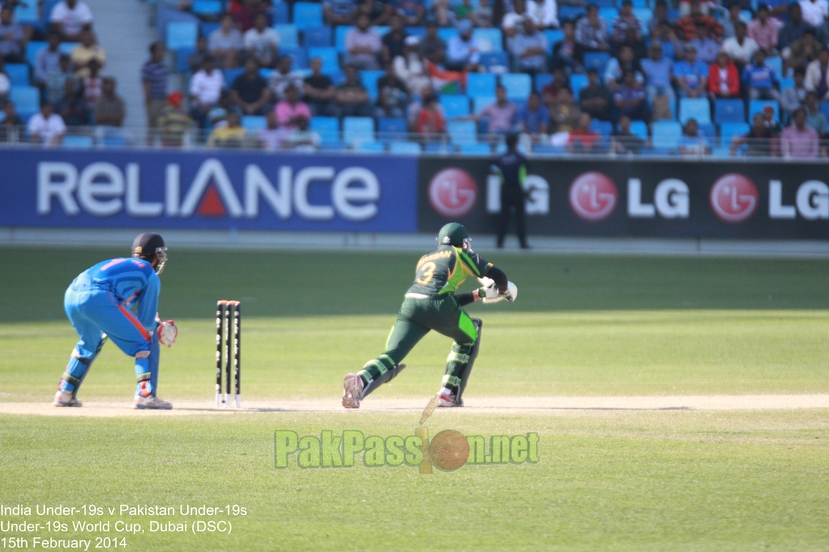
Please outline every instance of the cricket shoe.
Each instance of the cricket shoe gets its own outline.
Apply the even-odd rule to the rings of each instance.
[[[144,409],[167,410],[171,410],[173,407],[171,403],[162,399],[161,399],[154,395],[149,395],[145,397],[139,395],[135,395],[133,403],[133,409]]]
[[[57,407],[82,407],[82,401],[78,400],[74,395],[72,391],[60,390],[56,393],[53,404]]]
[[[343,391],[342,406],[346,408],[350,408],[359,409],[364,387],[361,376],[351,373],[350,373],[345,376],[343,383]]]
[[[437,406],[440,408],[460,407],[464,406],[462,399],[457,399],[455,393],[445,388],[439,392],[438,397],[438,402]]]

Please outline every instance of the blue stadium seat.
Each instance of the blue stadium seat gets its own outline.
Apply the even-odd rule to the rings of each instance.
[[[648,21],[652,18],[653,14],[652,9],[645,7],[634,7],[633,14],[638,18],[642,25],[641,26],[643,35],[647,37],[649,33],[647,25]]]
[[[435,154],[447,155],[456,152],[457,146],[448,143],[440,142],[430,142],[425,145],[425,152]]]
[[[613,125],[611,122],[594,119],[591,124],[590,130],[599,134],[604,138],[608,138],[613,131]]]
[[[310,128],[320,134],[322,143],[331,144],[340,142],[339,120],[335,117],[312,117],[310,124]]]
[[[290,22],[289,6],[287,2],[278,1],[273,3],[274,13],[274,24],[285,24]]]
[[[562,41],[564,37],[563,31],[556,29],[548,29],[543,32],[546,36],[548,43],[548,53],[552,53],[553,48],[555,44]]]
[[[348,144],[353,144],[356,142],[371,142],[375,141],[374,130],[374,120],[370,117],[345,117],[343,120],[343,141]]]
[[[183,48],[175,50],[176,68],[176,72],[181,73],[188,73],[190,69],[188,61],[190,56],[196,52],[196,48]]]
[[[774,100],[751,100],[749,107],[748,121],[751,121],[755,113],[763,112],[765,105],[772,105],[774,109],[774,114],[775,120],[780,121],[780,112],[779,103]]]
[[[198,24],[194,22],[189,22],[175,21],[168,23],[166,33],[166,44],[168,49],[175,50],[182,48],[195,48],[198,32]]]
[[[28,1],[17,4],[14,12],[14,21],[18,23],[38,23],[40,20],[40,16],[38,8],[38,2],[34,1]],[[48,20],[50,13],[45,13],[45,19]]]
[[[473,112],[478,115],[486,106],[492,104],[496,102],[495,96],[489,97],[482,96],[478,97],[473,97]]]
[[[783,75],[783,62],[781,56],[774,56],[765,58],[765,64],[774,70],[777,78],[780,79]]]
[[[116,133],[105,133],[99,144],[104,147],[121,148],[126,147],[128,144],[126,138],[122,134]]]
[[[595,0],[590,3],[597,5],[601,9],[616,8],[614,0]],[[641,23],[646,24],[646,20]]]
[[[319,27],[324,25],[323,19],[322,4],[318,3],[304,2],[298,2],[294,4],[293,13],[293,20],[297,27],[301,29],[312,27]]]
[[[555,146],[548,144],[533,144],[533,153],[536,155],[556,155],[560,154],[567,153],[566,147],[559,146]]]
[[[699,133],[707,139],[712,147],[716,145],[717,139],[717,130],[716,126],[712,123],[699,123],[698,126]]]
[[[442,27],[438,29],[438,36],[442,39],[448,43],[450,39],[457,35],[458,35],[458,31],[453,27]]]
[[[789,88],[794,88],[795,84],[793,77],[781,77],[779,80],[780,86],[780,90],[782,91]]]
[[[711,122],[710,115],[710,104],[708,98],[681,98],[679,108],[679,120],[683,125],[691,118],[695,119],[698,123],[702,124]]]
[[[338,53],[336,49],[332,47],[326,48],[308,48],[308,56],[310,60],[316,57],[321,58],[323,63],[322,70],[323,73],[328,74],[339,70],[340,68]]]
[[[298,27],[292,24],[278,24],[273,26],[279,37],[279,46],[282,47],[298,48],[299,44]]]
[[[241,123],[242,127],[249,131],[254,131],[266,128],[267,124],[266,118],[263,116],[255,116],[247,115],[242,117]]]
[[[344,143],[339,141],[329,142],[322,141],[320,144],[320,150],[325,151],[344,151],[349,149],[348,145]]]
[[[26,47],[26,57],[27,61],[31,66],[35,66],[37,56],[39,51],[47,47],[49,45],[45,42],[35,41],[30,41]]]
[[[231,89],[235,80],[244,73],[244,68],[235,68],[231,69],[224,69],[223,71],[225,83],[225,87],[228,89]]]
[[[79,148],[90,148],[94,147],[94,142],[91,136],[80,136],[68,135],[64,137],[62,145],[66,148],[78,149]]]
[[[311,27],[303,30],[303,46],[307,48],[314,47],[332,47],[332,37],[331,28],[326,26],[322,27]]]
[[[477,131],[475,121],[449,121],[447,124],[447,133],[449,134],[451,142],[455,144],[473,144],[477,143]]]
[[[377,153],[385,153],[385,144],[381,142],[358,142],[356,146],[356,151],[364,152]]]
[[[502,84],[506,89],[508,99],[526,100],[532,90],[532,86],[530,76],[526,74],[510,73],[501,75],[500,79]]]
[[[481,64],[490,72],[506,72],[509,68],[509,57],[507,53],[503,51],[493,51],[491,52],[485,52],[481,54],[480,59]]]
[[[378,95],[377,80],[385,75],[385,71],[375,70],[364,70],[360,72],[362,82],[367,90],[372,101],[376,101]]]
[[[12,86],[30,86],[29,67],[27,64],[15,64],[9,63],[5,65],[5,72],[9,79]]]
[[[583,57],[583,64],[586,70],[593,68],[597,70],[601,76],[604,74],[605,68],[610,58],[610,54],[607,52],[586,52]]]
[[[546,86],[554,81],[553,75],[546,73],[540,73],[536,75],[534,81],[534,91],[541,93],[542,89]]]
[[[672,149],[676,148],[682,135],[682,127],[677,121],[662,121],[658,121],[652,124],[653,136],[652,142],[659,148]]]
[[[23,121],[27,121],[27,119],[39,111],[40,107],[40,90],[35,87],[12,87],[9,93],[9,98],[14,105],[18,114]]]
[[[354,26],[337,26],[335,29],[335,37],[333,46],[340,52],[346,52],[345,42],[345,38],[348,32],[355,28]]]
[[[503,51],[503,40],[501,30],[497,28],[477,28],[473,30],[473,39],[481,51]]]
[[[716,124],[733,123],[745,123],[745,106],[743,101],[739,99],[716,99],[714,107],[714,120]]]
[[[378,139],[387,141],[392,140],[405,140],[408,130],[408,124],[406,119],[401,117],[400,118],[382,117],[378,119]]]
[[[610,6],[606,7],[599,7],[599,17],[605,21],[606,21],[608,28],[609,33],[611,29],[612,23],[619,13],[619,11],[617,8],[613,7],[613,3],[611,1]],[[646,25],[647,21],[643,21],[642,24],[643,28]]]
[[[305,69],[307,66],[306,50],[301,48],[293,48],[281,45],[279,50],[280,56],[288,56],[292,58],[293,62],[292,69],[297,70]]]
[[[222,2],[219,0],[195,0],[192,4],[192,13],[199,15],[217,15],[222,13]]]
[[[219,29],[220,29],[221,25],[219,22],[202,22],[199,27],[201,36],[208,37],[210,36],[210,34]]]
[[[445,118],[450,119],[468,116],[470,112],[469,105],[469,100],[466,96],[446,95],[442,95],[439,100],[444,112]]]
[[[425,36],[426,32],[425,27],[419,26],[415,27],[406,27],[405,30],[408,35],[419,37]]]
[[[465,155],[474,156],[488,156],[492,155],[492,151],[490,145],[485,143],[472,143],[470,144],[461,144],[460,149],[460,153]]]
[[[560,23],[567,20],[574,21],[586,13],[586,8],[582,7],[571,6],[565,5],[558,5],[558,16]]]
[[[750,127],[747,123],[741,122],[736,123],[725,123],[721,125],[720,132],[721,135],[720,140],[720,144],[722,148],[730,147],[734,137],[741,136],[749,132]]]
[[[648,0],[633,0],[633,8],[649,8]],[[650,17],[642,22],[643,26],[646,26],[650,18]],[[617,2],[619,8],[621,6],[621,1]],[[670,20],[673,21],[673,19]]]
[[[648,141],[648,129],[647,124],[643,121],[632,121],[630,127],[630,132],[643,140]]]
[[[579,98],[579,92],[589,84],[588,78],[585,74],[581,74],[573,73],[570,78],[570,85],[573,92],[575,98]]]
[[[496,80],[495,75],[488,73],[474,73],[474,72],[467,75],[466,91],[468,97],[487,96],[495,96]]]
[[[821,112],[822,112],[827,119],[828,122],[829,120],[829,102],[821,102],[820,107]]]
[[[413,142],[406,142],[397,141],[389,143],[389,153],[404,155],[420,155],[422,150],[420,144]]]

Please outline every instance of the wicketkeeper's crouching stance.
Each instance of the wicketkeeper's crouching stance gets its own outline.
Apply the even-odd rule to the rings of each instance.
[[[472,251],[471,240],[465,227],[457,223],[444,225],[437,238],[439,249],[422,257],[417,264],[415,280],[406,294],[395,324],[389,336],[384,353],[369,362],[356,374],[346,374],[343,384],[344,389],[342,405],[347,408],[358,408],[362,399],[381,385],[392,380],[406,366],[400,363],[413,348],[431,329],[454,339],[452,351],[448,356],[446,370],[438,396],[438,407],[463,407],[462,396],[479,349],[482,324],[481,320],[470,318],[461,306],[483,299],[488,301],[503,298],[512,301],[508,280],[505,273]],[[468,276],[490,279],[488,285],[468,293],[454,294]]]
[[[79,407],[83,405],[75,396],[107,339],[111,340],[127,355],[135,358],[135,371],[138,381],[132,407],[140,409],[172,409],[172,404],[156,396],[160,353],[159,342],[169,347],[176,341],[177,330],[173,321],[164,321],[157,317],[158,299],[160,288],[159,276],[167,260],[167,249],[161,236],[154,233],[143,233],[133,241],[132,258],[116,258],[99,263],[80,274],[66,291],[64,300],[65,310],[80,339],[75,347],[59,385],[54,401],[56,407]],[[135,315],[129,309],[136,301],[137,307]]]

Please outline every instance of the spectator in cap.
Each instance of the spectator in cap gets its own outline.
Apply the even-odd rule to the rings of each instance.
[[[472,36],[473,32],[473,26],[471,21],[467,20],[461,20],[457,26],[458,34],[449,39],[445,59],[445,64],[447,69],[455,71],[477,71],[480,67],[480,54],[477,46]]]
[[[403,54],[394,58],[394,70],[396,75],[406,84],[410,97],[420,94],[423,89],[431,87],[431,80],[428,75],[426,64],[419,52],[419,39],[414,36],[409,36],[405,42],[405,48]]]
[[[176,91],[169,94],[167,100],[167,104],[161,111],[158,121],[158,125],[160,132],[161,144],[165,147],[181,147],[184,141],[184,137],[188,130],[193,126],[193,122],[187,114],[183,106],[184,100],[184,95],[180,92]]]
[[[541,72],[546,72],[546,58],[548,43],[546,35],[537,30],[534,22],[530,18],[525,18],[522,24],[523,32],[516,35],[509,40],[509,48],[517,64],[518,69],[522,72],[535,75]]]
[[[722,50],[718,53],[717,62],[710,66],[708,74],[708,91],[713,98],[729,99],[740,97],[740,74],[737,68],[726,51]]]
[[[777,54],[778,36],[779,30],[782,25],[777,19],[771,17],[768,5],[764,4],[760,4],[757,9],[756,17],[748,24],[748,37],[754,40],[765,52],[768,56]]]

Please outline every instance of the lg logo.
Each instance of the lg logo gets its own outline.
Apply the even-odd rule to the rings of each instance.
[[[431,181],[428,190],[430,202],[435,210],[446,217],[459,217],[466,214],[474,207],[478,194],[478,188],[473,178],[467,172],[457,168],[451,168],[438,172]]]
[[[653,218],[657,216],[670,219],[679,218],[688,218],[690,211],[688,185],[678,179],[665,179],[657,185],[653,197],[653,203],[646,202],[643,197],[641,180],[637,178],[630,178],[627,184],[627,214],[633,218]],[[572,183],[569,192],[570,205],[575,213],[581,218],[589,222],[597,222],[605,219],[612,214],[618,201],[618,194],[615,184],[608,176],[597,172],[589,172],[581,175]]]
[[[689,189],[686,183],[678,179],[666,179],[659,183],[654,191],[653,204],[642,202],[642,187],[640,179],[633,178],[628,180],[628,213],[630,217],[654,218],[658,212],[661,217],[670,219],[677,218],[688,218],[690,213],[689,196]]]
[[[759,194],[756,186],[751,180],[741,174],[726,174],[717,180],[711,190],[710,197],[711,206],[716,215],[723,221],[731,223],[740,223],[751,217],[756,210],[759,200]]]
[[[598,172],[589,172],[581,175],[574,180],[569,191],[569,200],[571,207],[580,218],[589,222],[595,222],[603,220],[610,216],[614,210],[618,201],[618,193],[615,184],[608,176]]]

